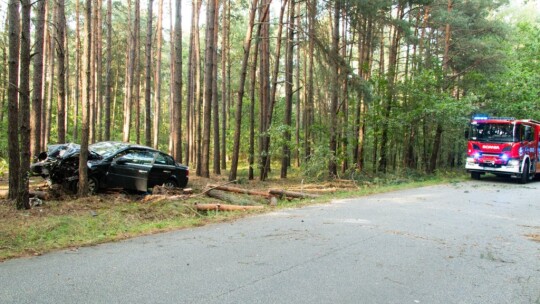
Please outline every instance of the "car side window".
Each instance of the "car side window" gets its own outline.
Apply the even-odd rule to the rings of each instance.
[[[174,160],[170,156],[160,153],[158,153],[155,160],[155,164],[163,165],[167,165],[174,166]]]
[[[122,157],[128,161],[126,162],[132,164],[145,165],[150,165],[152,162],[154,158],[154,153],[149,151],[133,150],[121,155],[119,154],[115,159]]]

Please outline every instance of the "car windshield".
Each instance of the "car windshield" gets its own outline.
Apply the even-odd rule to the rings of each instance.
[[[501,142],[513,142],[517,141],[515,134],[515,125],[506,123],[481,123],[473,122],[470,126],[470,137],[469,139],[478,141]]]
[[[99,142],[93,144],[89,146],[89,150],[98,154],[103,158],[105,158],[112,155],[113,154],[117,151],[128,146],[129,146],[129,144],[120,142]]]

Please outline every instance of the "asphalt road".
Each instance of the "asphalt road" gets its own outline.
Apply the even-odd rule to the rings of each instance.
[[[12,260],[0,264],[0,303],[540,303],[540,243],[531,240],[525,235],[540,234],[540,181],[525,185],[499,180],[480,180],[450,185],[436,186],[345,200],[298,209],[284,210],[227,223],[138,238],[116,243],[59,252],[37,257]]]

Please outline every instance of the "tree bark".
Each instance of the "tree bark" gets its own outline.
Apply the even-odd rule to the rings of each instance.
[[[107,22],[107,32],[106,41],[107,45],[106,54],[106,73],[105,96],[105,109],[104,120],[105,124],[104,129],[104,140],[111,140],[111,112],[112,96],[111,98],[112,90],[112,72],[111,68],[112,60],[112,0],[107,0]]]
[[[214,29],[214,45],[213,59],[212,100],[212,112],[215,114],[212,116],[213,122],[212,124],[213,128],[213,173],[217,175],[221,175],[221,167],[220,163],[221,159],[220,154],[220,136],[219,113],[218,84],[218,52],[217,48],[218,44],[219,22],[219,0],[216,0],[215,6]]]
[[[249,131],[249,142],[248,161],[249,165],[248,172],[248,180],[254,180],[255,154],[255,101],[256,81],[256,77],[258,57],[259,52],[254,52],[252,63],[250,79],[250,98]],[[259,46],[259,39],[256,39],[254,50],[258,50]],[[256,37],[259,37],[260,32],[258,32]]]
[[[260,65],[259,69],[260,93],[260,138],[259,143],[261,172],[260,170],[260,180],[263,181],[267,179],[270,168],[270,161],[271,157],[269,153],[270,137],[268,133],[271,122],[271,96],[270,73],[270,42],[269,13],[268,13],[271,2],[271,0],[263,0],[260,10],[260,14],[259,18],[260,22],[260,34],[259,36],[261,40],[259,47],[260,57],[259,55]],[[282,35],[278,34],[278,42],[280,43]],[[275,48],[280,50],[280,46]]]
[[[37,20],[35,38],[36,36],[35,47],[35,52],[33,60],[33,78],[32,101],[32,105],[30,119],[31,138],[30,140],[31,158],[35,157],[41,150],[41,111],[43,100],[42,92],[43,86],[43,68],[44,48],[45,50],[44,41],[45,13],[45,4],[46,0],[42,0],[37,3],[35,10]]]
[[[337,125],[337,115],[339,99],[339,91],[338,93],[339,85],[339,63],[338,59],[339,53],[339,42],[340,38],[339,34],[340,22],[341,0],[336,0],[335,5],[333,20],[332,45],[332,76],[331,101],[330,106],[330,134],[329,149],[330,153],[328,167],[330,177],[337,177],[337,171],[336,157],[337,149],[337,133],[339,129]]]
[[[215,9],[216,5],[216,0],[209,0],[207,5],[206,26],[206,40],[204,84],[205,91],[204,95],[203,114],[203,132],[201,156],[201,176],[209,178],[210,174],[209,168],[210,156],[210,138],[212,121],[211,123],[212,107],[213,83],[214,47],[215,49],[214,30],[215,25],[214,22],[216,15]]]
[[[152,124],[151,94],[151,71],[152,49],[152,30],[153,8],[153,0],[148,0],[147,15],[146,47],[145,48],[146,56],[145,79],[145,146],[151,146],[152,142],[151,134]]]
[[[123,111],[124,115],[123,124],[123,135],[122,140],[125,142],[129,142],[130,138],[130,128],[132,112],[134,79],[135,67],[137,38],[136,37],[135,23],[130,25],[131,30],[130,30],[129,53],[128,61],[126,69],[126,91]],[[129,6],[129,16],[131,16],[131,6]],[[131,23],[131,18],[129,22]]]
[[[181,4],[181,0],[176,0],[174,36],[174,52],[175,56],[174,69],[174,74],[173,105],[173,131],[172,135],[173,143],[173,155],[175,160],[180,161],[182,160],[182,118],[181,114],[182,104],[182,31]]]
[[[311,128],[314,121],[314,39],[309,39],[308,44],[307,81],[307,94],[305,104],[305,115],[306,117],[304,123],[304,148],[306,161],[311,157],[311,140],[312,142]],[[316,11],[316,2],[309,0],[306,3],[308,14],[308,36],[312,38],[315,34],[315,30],[314,27]]]
[[[73,133],[72,135],[73,141],[78,142],[78,132],[79,124],[78,126],[79,115],[79,111],[81,83],[81,54],[80,31],[80,1],[76,1],[75,15],[75,34],[76,38],[75,43],[75,78],[74,89],[75,93],[74,108],[74,112]]]
[[[19,186],[19,177],[20,163],[18,131],[19,123],[18,113],[19,87],[19,66],[20,44],[20,25],[19,0],[10,0],[8,6],[8,16],[9,24],[8,28],[9,42],[8,68],[9,72],[8,99],[8,141],[12,144],[8,145],[9,163],[9,193],[8,197],[13,200],[17,198]]]
[[[224,0],[223,3],[222,40],[222,52],[221,63],[222,75],[221,90],[222,94],[221,123],[221,154],[220,152],[221,160],[221,169],[225,170],[227,157],[226,156],[226,141],[227,137],[226,134],[228,121],[227,112],[227,106],[229,102],[229,93],[228,80],[230,76],[230,70],[227,70],[228,62],[228,56],[230,52],[229,45],[229,33],[228,29],[230,16],[230,0]]]
[[[141,91],[141,73],[142,69],[141,62],[141,46],[140,48],[141,40],[141,32],[140,25],[141,27],[140,16],[140,0],[135,0],[135,32],[136,42],[135,57],[134,78],[133,101],[135,105],[136,116],[135,123],[135,132],[136,138],[135,140],[138,145],[141,141],[141,104],[140,99]]]
[[[20,169],[18,173],[18,181],[17,209],[30,208],[29,201],[29,182],[30,160],[30,78],[31,53],[30,24],[31,4],[30,0],[21,0],[22,9],[21,13],[20,64],[19,77],[20,81],[19,94],[19,133]]]
[[[161,115],[161,81],[162,77],[161,74],[162,52],[162,45],[163,35],[162,30],[163,8],[163,0],[159,0],[158,11],[157,30],[156,28],[157,39],[156,62],[155,74],[154,79],[154,103],[153,126],[153,140],[152,147],[158,150],[159,142],[159,130]]]
[[[319,195],[303,193],[298,192],[288,191],[276,189],[270,189],[269,192],[271,194],[279,196],[284,196],[292,198],[317,198],[320,196]]]
[[[57,76],[58,74],[57,83],[57,124],[58,142],[63,144],[66,140],[66,123],[65,118],[66,100],[65,81],[66,77],[65,70],[66,72],[65,59],[66,55],[64,45],[66,21],[65,16],[65,5],[64,0],[56,0],[57,26],[57,31],[56,38],[57,42],[56,47],[56,53],[58,58],[57,69]]]
[[[82,94],[82,112],[80,153],[79,162],[79,172],[78,195],[82,197],[88,195],[88,166],[87,168],[89,138],[90,132],[89,127],[90,123],[89,119],[90,105],[91,73],[91,68],[92,60],[89,55],[92,43],[92,27],[90,21],[92,17],[92,0],[86,0],[84,31],[83,69]]]
[[[291,1],[289,5],[289,19],[286,43],[287,52],[286,53],[285,76],[285,105],[284,122],[285,130],[283,134],[284,144],[282,148],[281,178],[287,178],[287,170],[290,164],[291,151],[289,147],[291,139],[290,129],[291,125],[292,117],[293,91],[293,78],[294,38],[294,32],[295,6],[294,1]]]
[[[267,192],[263,192],[254,190],[245,189],[236,187],[224,186],[209,185],[207,186],[213,189],[219,190],[236,193],[266,197],[264,198],[269,198],[273,196]]]

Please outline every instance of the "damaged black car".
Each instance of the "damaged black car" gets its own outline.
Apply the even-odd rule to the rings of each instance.
[[[88,183],[90,193],[97,193],[100,189],[111,188],[122,188],[128,190],[145,192],[157,185],[183,188],[188,184],[189,167],[176,163],[172,156],[149,147],[121,142],[106,141],[95,143],[89,146],[88,167]],[[38,157],[38,162],[31,165],[31,170],[34,175],[39,175],[46,179],[52,184],[60,184],[69,189],[76,191],[79,177],[79,161],[80,145],[72,143],[49,145],[47,152],[42,152]]]

